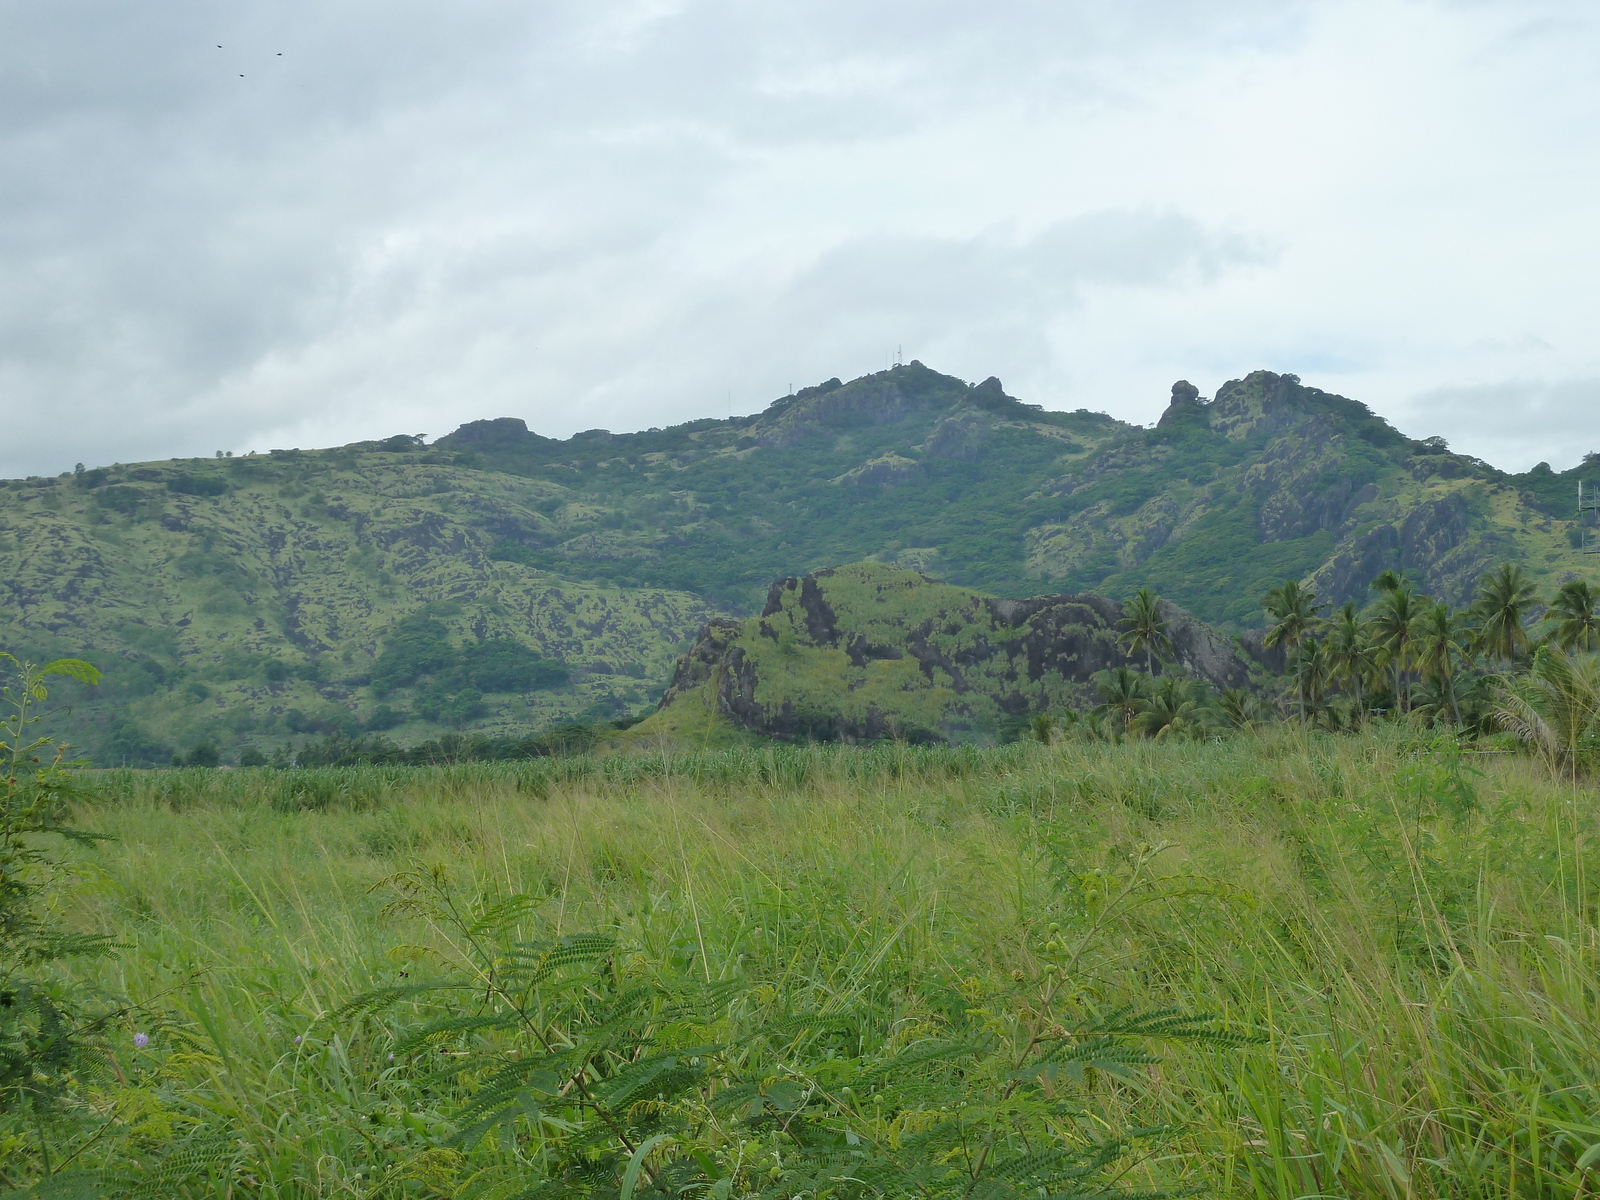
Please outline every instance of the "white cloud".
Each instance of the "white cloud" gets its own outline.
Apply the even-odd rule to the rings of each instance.
[[[1588,6],[1562,0],[1064,3],[1060,1],[733,4],[732,0],[487,0],[213,5],[192,0],[136,10],[110,0],[0,9],[0,397],[9,421],[0,472],[45,472],[90,462],[447,430],[464,419],[516,413],[547,432],[651,426],[765,403],[792,385],[879,368],[890,346],[968,379],[996,374],[1025,399],[1152,420],[1179,375],[1209,389],[1258,365],[1297,373],[1508,467],[1575,456],[1600,371],[1588,264],[1596,259],[1596,28]]]

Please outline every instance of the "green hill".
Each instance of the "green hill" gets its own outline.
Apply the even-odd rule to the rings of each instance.
[[[681,658],[660,710],[630,732],[629,741],[646,743],[658,735],[714,743],[734,729],[783,739],[855,740],[892,736],[909,741],[993,741],[1012,733],[1034,712],[1092,702],[1091,675],[1127,661],[1116,635],[1122,605],[1094,594],[1056,595],[1009,601],[939,582],[900,568],[862,562],[772,584],[763,611],[741,622],[725,619],[709,623],[690,652]],[[1218,688],[1248,686],[1250,668],[1224,637],[1169,602],[1162,606],[1177,665]]]
[[[1235,631],[1257,624],[1256,598],[1284,576],[1306,577],[1334,599],[1360,595],[1380,568],[1408,567],[1435,593],[1459,603],[1494,561],[1516,559],[1545,587],[1587,568],[1570,509],[1577,472],[1508,475],[1433,442],[1411,442],[1364,406],[1265,371],[1225,385],[1209,403],[1180,383],[1158,427],[1144,430],[1089,411],[1050,412],[1007,396],[996,379],[974,386],[914,363],[849,382],[833,380],[779,400],[757,415],[623,434],[594,430],[561,441],[536,435],[515,417],[473,422],[428,446],[406,435],[334,449],[127,465],[6,483],[0,494],[0,565],[8,591],[0,643],[33,656],[82,652],[109,671],[95,693],[64,689],[72,732],[103,761],[152,761],[210,738],[226,752],[329,732],[382,729],[407,742],[459,728],[506,733],[645,710],[667,683],[674,661],[710,617],[757,612],[770,581],[862,559],[895,565],[999,597],[1094,591],[1118,599],[1145,582],[1207,622]]]

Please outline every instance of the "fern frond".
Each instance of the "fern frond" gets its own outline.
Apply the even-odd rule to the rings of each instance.
[[[465,982],[444,980],[382,988],[357,996],[330,1014],[329,1019],[337,1021],[351,1019],[369,1014],[404,1000],[432,992],[449,991],[477,991],[477,985]]]

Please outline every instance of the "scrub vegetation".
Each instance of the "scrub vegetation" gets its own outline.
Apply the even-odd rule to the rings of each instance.
[[[1211,740],[1025,741],[1007,747],[801,746],[454,766],[98,774],[72,813],[111,840],[76,855],[79,884],[54,914],[79,935],[116,939],[115,956],[58,963],[59,980],[121,1013],[49,1112],[13,1105],[0,1126],[7,1181],[29,1184],[48,1168],[102,1194],[218,1196],[1000,1196],[1197,1187],[1228,1196],[1587,1195],[1599,1157],[1594,793],[1528,756],[1465,754],[1452,739],[1391,723],[1340,736],[1288,725]]]
[[[1264,370],[1226,384],[1208,401],[1181,382],[1157,426],[1141,429],[1099,413],[1053,411],[1009,397],[996,379],[973,384],[912,363],[845,383],[834,379],[777,400],[760,413],[629,433],[590,430],[562,440],[540,436],[514,417],[472,422],[432,442],[410,434],[334,448],[95,467],[0,485],[0,574],[7,586],[0,643],[39,661],[84,655],[107,675],[99,689],[65,688],[64,730],[102,766],[278,757],[314,738],[382,736],[408,748],[456,734],[512,741],[557,725],[604,723],[646,712],[667,686],[675,661],[710,618],[754,615],[771,581],[870,559],[1004,599],[1091,590],[1120,600],[1145,586],[1230,634],[1257,625],[1259,596],[1284,578],[1303,579],[1333,603],[1366,603],[1368,580],[1381,569],[1410,570],[1419,588],[1459,608],[1498,561],[1514,559],[1546,596],[1584,569],[1585,530],[1573,519],[1576,484],[1594,465],[1509,475],[1433,440],[1410,440],[1361,404]],[[427,672],[404,664],[420,630],[448,645]]]

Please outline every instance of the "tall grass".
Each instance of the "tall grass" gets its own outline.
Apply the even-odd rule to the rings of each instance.
[[[117,839],[84,858],[75,920],[128,945],[117,959],[84,967],[87,981],[169,1014],[141,1050],[125,1040],[103,1103],[153,1160],[195,1130],[225,1131],[239,1166],[183,1185],[188,1194],[273,1196],[456,1195],[499,1152],[492,1146],[446,1154],[451,1098],[389,1059],[381,1034],[330,1018],[346,999],[419,970],[435,936],[384,914],[386,877],[409,865],[443,864],[462,894],[532,897],[529,937],[605,929],[633,952],[712,980],[738,975],[797,1010],[849,1005],[859,1046],[910,1044],[983,1010],[1002,1020],[1020,1005],[1015,980],[1065,972],[1065,1001],[1087,1015],[1131,1004],[1211,1013],[1263,1039],[1246,1049],[1177,1045],[1143,1073],[1091,1077],[1092,1117],[1109,1134],[1162,1123],[1175,1132],[1123,1182],[1262,1197],[1579,1196],[1600,1179],[1600,1001],[1596,989],[1594,796],[1511,756],[1475,758],[1393,729],[1338,739],[1284,729],[1222,742],[1030,745],[994,749],[801,747],[422,768],[101,774],[80,821]]]

